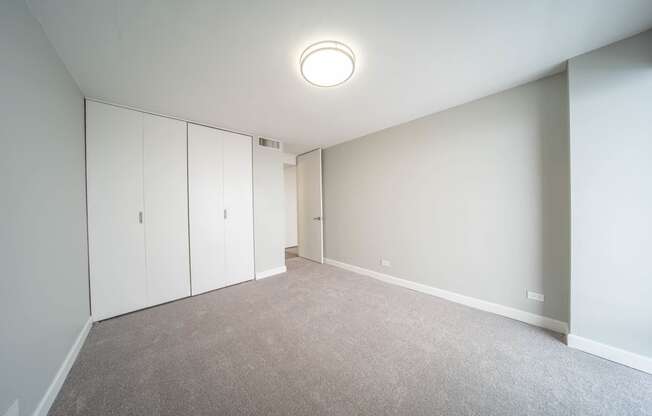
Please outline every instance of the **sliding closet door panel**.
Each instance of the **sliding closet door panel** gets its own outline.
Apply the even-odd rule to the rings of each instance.
[[[87,127],[86,144],[89,251],[92,311],[95,321],[139,309],[147,306],[147,284],[146,280],[144,227],[140,220],[140,214],[143,210],[143,115],[138,112],[103,104],[87,101],[86,108],[86,123]]]
[[[189,196],[190,248],[192,294],[194,295],[225,286],[224,271],[224,211],[223,188],[223,142],[219,130],[192,124],[188,124],[188,174]]]
[[[254,275],[253,226],[252,164],[252,141],[251,137],[228,132],[221,132],[224,142],[224,199],[227,212],[225,223],[225,230],[226,264],[225,273],[228,284],[232,284],[253,279]]]
[[[145,114],[143,139],[144,147],[144,191],[145,209],[144,220],[146,243],[146,258],[148,289],[148,300],[150,305],[159,304],[190,295],[188,223],[187,160],[186,122]]]

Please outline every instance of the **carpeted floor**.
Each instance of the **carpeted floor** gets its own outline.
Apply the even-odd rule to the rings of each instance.
[[[535,327],[391,285],[333,267],[295,258],[288,260],[288,273],[259,281],[250,282],[95,324],[49,415],[473,415],[652,415],[652,376],[566,347],[558,335]]]

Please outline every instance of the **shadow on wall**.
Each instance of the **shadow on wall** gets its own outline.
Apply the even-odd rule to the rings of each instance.
[[[540,238],[540,270],[539,281],[544,294],[568,294],[558,299],[559,314],[568,317],[564,320],[569,321],[570,311],[570,173],[568,102],[568,90],[567,73],[559,75],[560,88],[554,91],[558,96],[554,99],[538,101],[538,153],[539,157],[538,174],[540,185],[540,205],[541,209],[539,234]],[[556,125],[558,130],[555,134],[550,134],[551,127]],[[558,103],[559,107],[555,108],[550,106],[551,101]],[[558,276],[563,278],[548,278]]]

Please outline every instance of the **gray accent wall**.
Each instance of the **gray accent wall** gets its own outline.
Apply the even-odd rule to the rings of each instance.
[[[0,214],[2,218],[0,236],[0,415],[19,399],[21,416],[32,414],[89,317],[89,309],[84,164],[84,112],[82,95],[44,34],[38,22],[31,15],[23,0],[0,1]]]
[[[565,74],[559,74],[326,149],[324,155],[325,254],[328,258],[431,286],[567,322],[569,314],[569,160],[567,86]],[[526,299],[526,289],[545,294],[545,303]],[[392,267],[380,266],[381,258],[389,260]]]
[[[652,357],[652,214],[652,30],[642,34],[572,59],[568,67],[570,107],[572,229],[571,330],[573,334],[642,355]]]

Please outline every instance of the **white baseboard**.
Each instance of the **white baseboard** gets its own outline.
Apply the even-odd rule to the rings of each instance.
[[[557,332],[564,334],[568,333],[568,323],[506,306],[475,298],[449,291],[414,282],[371,270],[341,262],[332,259],[324,258],[325,263],[334,266],[351,271],[406,288],[445,299],[471,307],[503,316]]]
[[[256,273],[256,280],[257,280],[273,276],[278,274],[285,273],[287,270],[286,266],[281,266],[283,267],[279,267]]]
[[[611,361],[651,374],[652,374],[652,358],[640,355],[615,347],[573,334],[568,334],[567,341],[568,346]]]
[[[68,353],[47,390],[34,411],[33,416],[46,416],[49,410],[57,396],[66,378],[82,347],[91,328],[93,320],[91,316],[88,319]]]

